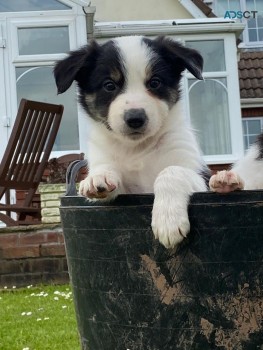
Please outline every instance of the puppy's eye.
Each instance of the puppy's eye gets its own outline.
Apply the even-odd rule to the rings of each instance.
[[[161,81],[158,77],[154,77],[148,82],[148,86],[149,88],[155,90],[153,89],[158,89],[161,85]]]
[[[116,89],[116,85],[115,82],[114,82],[111,80],[106,80],[105,82],[104,80],[103,86],[104,90],[108,92],[112,92]]]

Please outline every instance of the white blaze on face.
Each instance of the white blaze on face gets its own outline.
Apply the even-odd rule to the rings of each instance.
[[[120,52],[120,55],[123,60],[123,70],[125,73],[125,90],[120,94],[116,98],[111,104],[109,109],[108,122],[114,132],[121,137],[127,137],[126,132],[127,126],[124,120],[124,113],[130,109],[144,109],[148,119],[147,126],[140,138],[142,140],[155,135],[160,129],[163,124],[164,119],[167,117],[169,110],[168,104],[152,94],[147,90],[146,85],[147,80],[151,77],[151,70],[150,63],[154,58],[154,52],[143,42],[142,37],[135,36],[133,37],[123,37],[115,39],[116,46]]]

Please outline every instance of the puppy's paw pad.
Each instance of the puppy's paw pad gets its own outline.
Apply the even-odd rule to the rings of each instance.
[[[218,172],[210,178],[209,185],[211,191],[221,193],[226,193],[231,192],[236,190],[240,190],[244,189],[244,182],[236,172],[232,170],[228,171],[224,170]]]

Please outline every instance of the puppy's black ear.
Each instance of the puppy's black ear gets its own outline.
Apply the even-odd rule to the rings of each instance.
[[[170,57],[176,65],[179,61],[183,71],[183,69],[188,69],[198,80],[203,80],[202,74],[203,66],[203,59],[200,53],[194,49],[188,48],[173,40],[169,38],[162,37],[158,37],[156,40],[163,48],[166,52],[166,55]]]
[[[99,45],[94,41],[89,45],[85,46],[78,50],[70,52],[68,57],[62,60],[57,62],[54,69],[54,74],[58,91],[58,94],[65,92],[71,85],[75,79],[77,82],[83,70],[91,69],[95,64],[97,53],[98,55]]]

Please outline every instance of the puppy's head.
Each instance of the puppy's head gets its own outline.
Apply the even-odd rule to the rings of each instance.
[[[79,89],[79,99],[81,104],[88,113],[90,117],[103,124],[119,138],[138,142],[155,135],[159,131],[168,115],[170,110],[180,97],[180,90],[179,85],[183,70],[188,69],[197,79],[202,79],[203,59],[197,51],[185,47],[170,39],[162,37],[153,40],[139,36],[117,38],[100,45],[94,41],[89,45],[78,50],[70,53],[68,57],[57,63],[54,70],[58,93],[64,93],[76,79]]]

